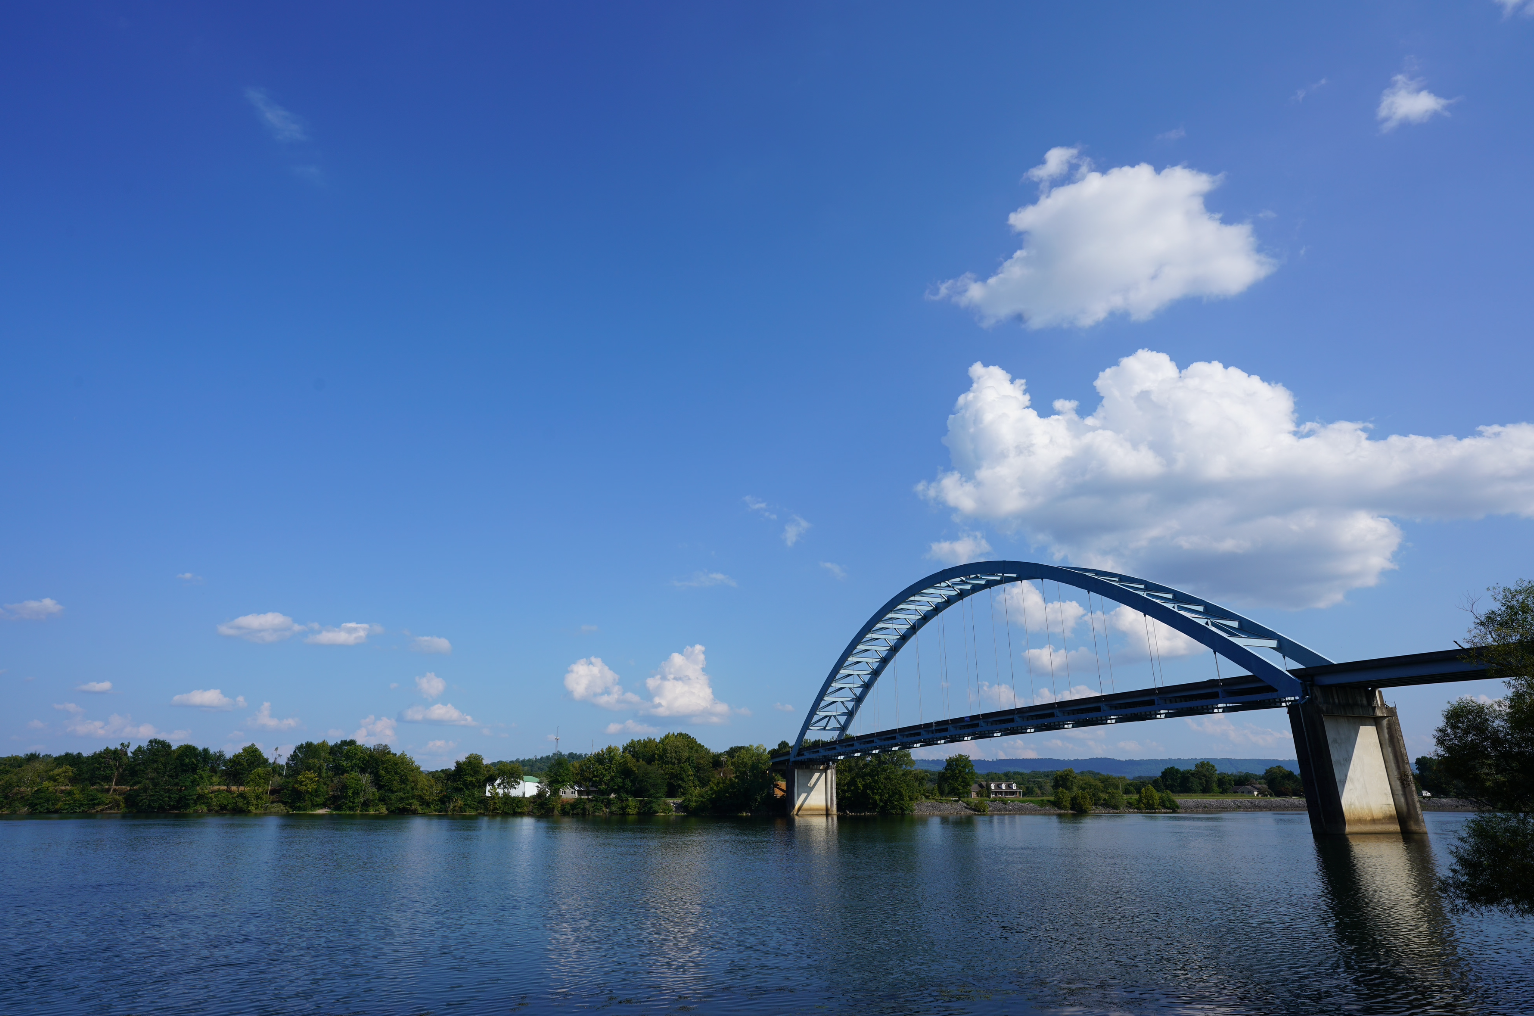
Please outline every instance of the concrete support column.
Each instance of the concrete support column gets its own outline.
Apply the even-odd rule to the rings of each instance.
[[[1351,688],[1316,688],[1306,703],[1292,705],[1288,708],[1313,834],[1340,835],[1360,833],[1417,833],[1426,831],[1396,710],[1385,704],[1378,690]]]
[[[822,765],[793,767],[789,788],[790,796],[790,814],[794,816],[833,816],[837,813],[835,763]]]

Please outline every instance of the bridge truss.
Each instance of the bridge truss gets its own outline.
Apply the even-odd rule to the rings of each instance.
[[[1092,725],[1284,706],[1303,698],[1302,681],[1290,670],[1290,660],[1304,668],[1329,667],[1333,662],[1291,639],[1229,609],[1177,589],[1131,576],[1095,569],[1063,567],[1029,562],[999,561],[962,565],[937,572],[901,591],[870,618],[837,660],[809,711],[788,760],[820,761],[852,754]],[[904,645],[943,611],[978,593],[1012,583],[1047,579],[1130,607],[1200,643],[1248,672],[1231,678],[1017,708],[923,723],[851,738],[851,725],[882,673]],[[1256,653],[1259,648],[1275,651],[1284,662],[1283,667]]]

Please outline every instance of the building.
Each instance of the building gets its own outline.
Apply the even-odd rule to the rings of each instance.
[[[525,776],[520,784],[512,785],[501,779],[495,781],[486,785],[485,796],[503,796],[532,797],[536,795],[541,785],[537,777]]]
[[[992,798],[1015,798],[1023,796],[1015,782],[1003,781],[986,781],[972,784],[970,797],[988,796]]]
[[[1260,790],[1255,786],[1247,784],[1232,788],[1232,793],[1254,796],[1260,795]]]

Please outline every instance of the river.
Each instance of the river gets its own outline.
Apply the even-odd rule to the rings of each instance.
[[[1497,1013],[1534,1009],[1534,921],[1448,914],[1432,883],[1462,814],[1429,813],[1429,838],[1372,837],[1317,844],[1303,814],[1263,814],[800,820],[430,818],[321,816],[30,818],[0,819],[4,863],[0,1009],[7,1013],[389,1014],[550,1012],[847,1013]]]

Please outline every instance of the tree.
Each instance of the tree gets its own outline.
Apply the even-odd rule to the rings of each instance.
[[[1201,793],[1213,793],[1217,790],[1219,773],[1213,763],[1204,760],[1197,762],[1192,771],[1192,783],[1196,786],[1192,787],[1192,792]]]
[[[939,791],[946,797],[969,797],[972,785],[978,781],[978,775],[969,756],[962,754],[949,756],[938,778]]]
[[[837,797],[840,810],[853,813],[911,814],[925,782],[908,751],[894,751],[858,758],[843,759],[837,766]]]
[[[576,783],[576,778],[573,766],[567,758],[562,755],[556,755],[549,765],[545,775],[544,786],[548,793],[555,801],[559,800],[563,789]]]
[[[765,809],[772,797],[774,776],[770,768],[770,756],[763,745],[750,746],[735,746],[720,754],[722,765],[706,787],[694,789],[683,799],[683,808],[690,813],[746,814]]]
[[[1152,785],[1146,784],[1141,788],[1138,799],[1138,807],[1142,810],[1149,811],[1160,810],[1160,794]]]
[[[1443,885],[1453,904],[1468,909],[1497,908],[1520,914],[1534,914],[1534,803],[1534,583],[1522,579],[1510,587],[1492,586],[1493,605],[1484,611],[1471,603],[1472,623],[1466,642],[1469,656],[1488,665],[1488,676],[1505,679],[1507,696],[1488,704],[1465,698],[1450,704],[1436,733],[1431,778],[1442,778],[1484,809],[1467,822],[1450,853],[1454,861]]]
[[[1303,796],[1303,783],[1301,777],[1281,766],[1273,766],[1265,771],[1263,779],[1270,792],[1276,796]]]

